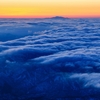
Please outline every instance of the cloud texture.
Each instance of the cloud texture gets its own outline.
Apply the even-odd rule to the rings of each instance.
[[[5,19],[7,20],[0,19],[0,96],[1,100],[29,100],[73,100],[77,99],[82,100],[80,99],[88,100],[92,99],[93,100],[99,100],[100,88],[100,32],[100,19],[66,19],[62,20],[58,19],[22,19]]]

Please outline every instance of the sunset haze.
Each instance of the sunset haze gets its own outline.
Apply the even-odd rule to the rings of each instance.
[[[61,16],[73,18],[76,17],[74,18],[83,17],[100,17],[100,0],[46,0],[48,1],[44,0],[21,0],[17,1],[11,0],[4,0],[0,1],[0,18],[40,18],[56,16]]]

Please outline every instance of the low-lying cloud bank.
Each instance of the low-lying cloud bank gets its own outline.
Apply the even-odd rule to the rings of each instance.
[[[4,28],[6,24],[16,25],[16,26],[13,30],[13,32],[20,31],[16,29],[17,26],[19,30],[23,25],[23,27],[29,30],[19,38],[15,39],[10,39],[3,41],[0,42],[0,96],[1,100],[57,100],[73,100],[78,99],[91,100],[89,99],[95,100],[99,100],[100,98],[99,96],[100,92],[100,27],[99,29],[100,23],[100,19],[70,19],[55,21],[50,19],[34,20],[30,19],[32,20],[25,20],[25,23],[22,19],[21,21],[16,20],[18,21],[13,20],[13,22],[15,21],[16,23],[3,23],[2,21],[0,28],[2,27]],[[35,27],[39,27],[37,31],[32,32],[32,30],[35,30]],[[27,32],[31,32],[33,33],[29,34]],[[21,32],[17,34],[20,36]],[[17,24],[21,26],[18,27]],[[5,27],[8,28],[9,25]],[[39,28],[40,26],[42,29]]]

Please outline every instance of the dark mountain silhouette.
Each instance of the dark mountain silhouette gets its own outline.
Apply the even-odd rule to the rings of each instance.
[[[65,17],[60,16],[56,16],[51,18],[52,19],[70,19]]]

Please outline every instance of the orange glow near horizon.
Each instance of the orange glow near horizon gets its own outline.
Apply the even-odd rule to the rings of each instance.
[[[40,0],[42,1],[38,0],[21,0],[17,1],[11,0],[4,0],[0,1],[0,18],[40,18],[56,16],[62,16],[71,18],[86,17],[100,17],[100,0]]]

